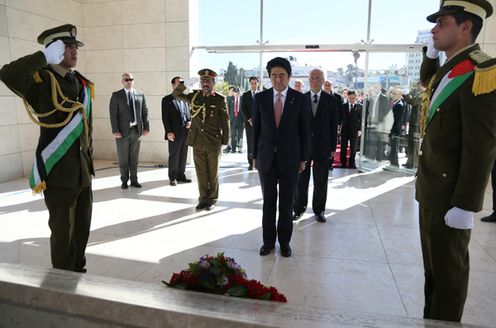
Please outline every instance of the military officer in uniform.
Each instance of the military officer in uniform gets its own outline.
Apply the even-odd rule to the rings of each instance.
[[[214,91],[216,73],[209,69],[203,69],[198,72],[200,79],[201,90],[196,90],[186,95],[183,93],[186,87],[180,84],[171,94],[181,100],[187,101],[190,105],[191,117],[191,126],[189,132],[187,141],[188,145],[193,147],[193,155],[199,190],[199,202],[195,209],[200,210],[204,209],[210,210],[215,207],[218,197],[219,184],[218,175],[219,163],[222,145],[227,145],[229,140],[229,117],[225,97]]]
[[[0,70],[0,79],[15,93],[22,98],[29,114],[34,122],[41,127],[30,184],[34,192],[43,192],[46,205],[49,212],[51,259],[54,268],[69,270],[79,272],[86,272],[85,251],[89,235],[92,210],[92,198],[91,177],[94,173],[92,161],[91,137],[92,127],[91,99],[94,95],[92,83],[78,72],[74,70],[78,59],[78,48],[84,44],[76,38],[77,28],[69,23],[45,31],[39,35],[38,40],[45,48],[6,65]]]
[[[423,84],[427,86],[423,99],[421,130],[424,134],[420,150],[416,184],[416,198],[419,203],[420,231],[425,277],[424,291],[425,295],[424,318],[460,322],[467,294],[469,275],[469,256],[468,249],[474,214],[482,209],[484,194],[489,175],[496,156],[496,60],[481,52],[479,45],[474,43],[486,17],[490,16],[494,10],[487,0],[444,1],[437,12],[427,17],[427,20],[436,24],[431,31],[432,39],[424,50],[424,57],[421,67],[420,77]],[[439,67],[438,51],[445,51],[447,59],[443,66]]]

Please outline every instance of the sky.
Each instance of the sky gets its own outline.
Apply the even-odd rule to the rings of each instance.
[[[285,44],[353,44],[367,39],[368,0],[264,0],[264,28],[263,41],[270,45]],[[196,46],[247,45],[256,45],[260,37],[260,0],[198,0],[198,38]],[[439,9],[439,0],[372,0],[371,33],[372,44],[409,44],[415,42],[418,30],[432,29],[433,25],[425,17]],[[230,60],[239,68],[251,69],[259,66],[259,53],[247,54],[210,54],[203,50],[196,50],[193,71],[205,67],[217,70],[226,68]],[[349,64],[353,64],[352,53],[265,53],[263,57],[263,65],[272,58],[278,56],[286,57],[290,55],[296,57],[299,65],[320,66],[328,70],[336,71],[339,66],[345,68]],[[388,54],[370,54],[369,69],[386,69],[393,65],[400,67],[405,66],[405,53]],[[363,54],[358,61],[358,66],[363,69],[365,65],[365,58]]]

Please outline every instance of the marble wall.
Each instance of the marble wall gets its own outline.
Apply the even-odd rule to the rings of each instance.
[[[145,93],[149,111],[150,127],[150,134],[142,139],[140,154],[140,161],[165,163],[167,158],[167,144],[164,140],[164,131],[161,119],[161,98],[171,91],[169,81],[176,75],[189,76],[189,52],[188,1],[180,0],[126,0],[114,1],[85,2],[82,7],[82,23],[84,34],[85,75],[96,83],[96,94],[94,114],[94,145],[95,159],[116,159],[116,146],[110,127],[108,106],[111,93],[122,88],[121,75],[124,71],[133,72],[135,79],[135,88],[141,90]]]

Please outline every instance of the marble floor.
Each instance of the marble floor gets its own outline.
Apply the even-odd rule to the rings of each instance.
[[[404,173],[380,170],[364,173],[346,169],[336,169],[330,173],[326,214],[328,221],[324,224],[316,222],[310,208],[301,219],[295,222],[292,242],[293,255],[289,258],[280,257],[278,246],[269,256],[260,257],[258,253],[262,238],[261,223],[262,196],[257,171],[248,171],[244,154],[224,154],[222,158],[219,202],[214,210],[197,212],[195,208],[198,193],[194,168],[188,165],[187,175],[192,177],[194,183],[169,186],[166,168],[144,164],[139,167],[139,179],[144,188],[121,190],[117,165],[107,161],[96,161],[97,175],[93,182],[94,200],[92,230],[87,251],[87,270],[92,274],[158,284],[203,255],[224,252],[247,270],[248,277],[275,286],[287,296],[289,303],[309,307],[316,306],[349,313],[380,314],[417,318],[422,317],[423,297],[423,272],[419,239],[417,203],[414,199],[413,177]],[[48,216],[42,197],[31,195],[26,178],[0,183],[0,262],[50,267]],[[470,245],[471,267],[469,294],[462,323],[495,326],[496,319],[496,224],[480,222],[478,218],[491,211],[491,189],[486,192],[485,210],[477,215]]]

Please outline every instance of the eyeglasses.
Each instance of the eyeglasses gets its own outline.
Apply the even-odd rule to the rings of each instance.
[[[133,78],[127,78],[123,80],[126,82],[132,81],[135,79]]]

